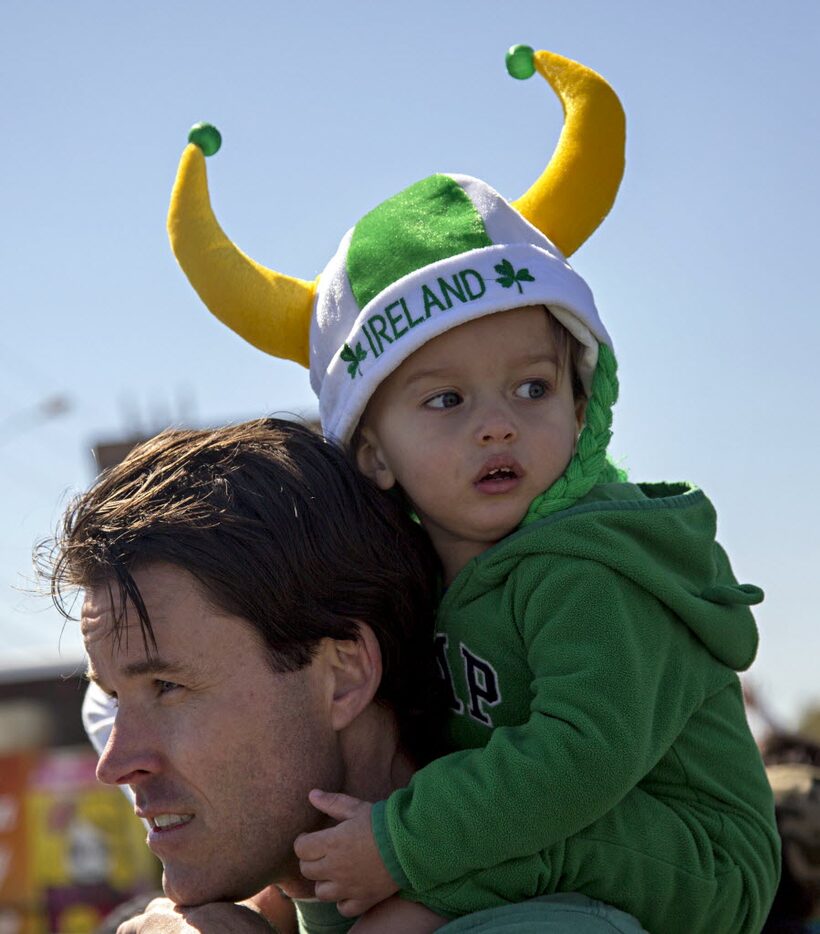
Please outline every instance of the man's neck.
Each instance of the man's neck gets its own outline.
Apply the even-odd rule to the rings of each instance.
[[[415,770],[415,765],[400,745],[396,718],[392,711],[372,702],[367,709],[350,725],[342,739],[342,752],[345,763],[344,793],[371,802],[384,799],[395,789],[406,785]]]
[[[409,756],[400,747],[398,729],[395,716],[391,710],[372,702],[346,729],[340,739],[345,770],[342,787],[338,790],[354,797],[370,802],[386,799],[392,791],[407,784],[416,768]],[[290,897],[298,899],[309,899],[313,897],[313,883],[299,877],[288,879],[280,879],[279,885]]]

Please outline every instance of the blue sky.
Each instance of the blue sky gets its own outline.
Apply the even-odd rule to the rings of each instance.
[[[0,159],[0,315],[0,665],[34,663],[57,654],[62,622],[45,599],[32,596],[31,547],[52,529],[67,498],[91,480],[93,442],[172,423],[212,424],[272,412],[315,410],[305,370],[262,356],[209,316],[174,263],[164,229],[168,197],[188,127],[203,118],[221,128],[224,147],[208,164],[214,207],[227,233],[255,260],[308,279],[322,269],[345,230],[378,201],[435,170],[479,175],[510,198],[521,194],[543,168],[561,129],[561,108],[542,81],[514,82],[504,72],[505,48],[519,41],[574,57],[606,75],[624,102],[628,123],[627,170],[617,203],[600,229],[572,260],[590,283],[619,355],[622,386],[612,450],[636,479],[687,479],[702,485],[718,507],[719,533],[740,579],[761,584],[768,596],[758,613],[762,650],[751,675],[777,713],[789,718],[819,693],[820,626],[810,584],[820,567],[820,510],[807,470],[820,461],[818,206],[820,6],[814,0],[691,2],[577,0],[573,4],[531,0],[417,0],[413,3],[147,2],[5,0],[0,9],[0,80],[4,89]],[[43,402],[56,396],[70,399],[70,411],[49,420],[38,415]],[[60,644],[65,659],[79,653],[75,625],[68,624]]]

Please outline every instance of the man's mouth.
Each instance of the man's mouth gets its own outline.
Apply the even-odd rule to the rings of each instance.
[[[150,823],[153,830],[161,832],[173,829],[181,826],[190,822],[193,818],[192,814],[163,813],[154,815],[150,819]]]

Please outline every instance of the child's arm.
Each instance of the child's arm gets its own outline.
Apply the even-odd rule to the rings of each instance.
[[[520,604],[521,653],[526,653],[531,692],[529,719],[519,725],[487,728],[487,743],[480,748],[460,750],[434,761],[415,774],[408,786],[394,792],[384,806],[375,807],[373,827],[383,860],[391,868],[399,866],[403,877],[393,873],[399,886],[421,894],[438,885],[542,851],[574,835],[614,807],[653,768],[709,692],[718,687],[713,661],[706,675],[696,670],[691,635],[670,610],[644,589],[599,563],[577,560],[542,580]],[[510,901],[529,896],[530,891],[510,893]]]
[[[520,623],[532,680],[531,716],[523,725],[490,730],[486,747],[455,752],[429,764],[407,786],[376,807],[372,820],[380,854],[400,889],[412,890],[431,906],[463,913],[455,898],[467,893],[453,882],[502,864],[516,865],[515,873],[502,867],[491,886],[507,901],[520,900],[550,889],[552,868],[538,855],[573,835],[615,806],[659,760],[713,685],[680,659],[691,656],[688,631],[653,596],[598,563],[579,561],[533,590]],[[324,844],[335,851],[333,900],[344,899],[349,890],[364,901],[369,897],[347,847],[361,837],[372,850],[373,838],[362,826],[355,829],[344,824],[325,832]],[[556,614],[554,593],[562,593],[561,612]],[[434,897],[448,890],[446,902]]]
[[[381,902],[358,919],[351,929],[351,934],[425,934],[436,931],[447,923],[446,919],[420,904],[394,896]]]

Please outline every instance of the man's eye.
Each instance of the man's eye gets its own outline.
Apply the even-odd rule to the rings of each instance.
[[[545,396],[548,390],[548,384],[543,380],[538,379],[536,380],[529,380],[519,385],[515,391],[515,396],[519,398],[530,399],[539,399]]]
[[[445,391],[432,397],[425,402],[425,406],[430,408],[441,409],[451,408],[460,404],[462,400],[461,396],[456,391]]]
[[[162,680],[155,681],[159,694],[165,694],[177,690],[182,686],[178,684],[170,681]]]

